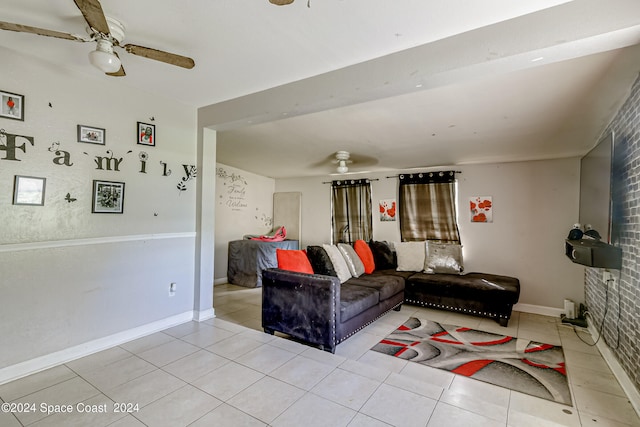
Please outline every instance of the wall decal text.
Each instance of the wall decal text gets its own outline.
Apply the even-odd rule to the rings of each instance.
[[[113,171],[119,171],[119,167],[121,162],[123,161],[123,157],[117,158],[114,157],[114,153],[110,150],[105,151],[110,157],[95,156],[94,160],[97,166],[96,169],[101,170],[107,170],[111,171],[113,166]]]
[[[146,163],[149,157],[147,152],[143,151],[142,150],[139,154],[139,159],[141,163],[141,168],[139,172],[141,173],[145,173],[146,175]]]
[[[4,132],[4,129],[0,129],[0,150],[5,151],[5,157],[0,159],[1,160],[21,161],[21,159],[16,158],[16,150],[20,150],[24,153],[26,153],[26,143],[22,143],[21,145],[17,145],[16,141],[20,138],[25,140],[33,146],[34,146],[34,137],[27,136],[21,135],[16,135]]]
[[[180,192],[185,191],[187,190],[186,183],[191,180],[195,178],[197,174],[197,170],[196,166],[192,165],[184,165],[183,163],[184,172],[185,170],[185,175],[177,185],[177,187]]]
[[[163,165],[163,176],[170,176],[172,172],[170,168],[169,170],[167,167],[167,163],[160,161],[160,164]]]
[[[223,201],[225,205],[233,210],[242,210],[248,207],[246,200],[246,191],[247,181],[241,175],[233,173],[234,174],[229,174],[224,168],[217,168],[217,177],[224,179],[223,185],[227,187],[226,192],[226,201]]]

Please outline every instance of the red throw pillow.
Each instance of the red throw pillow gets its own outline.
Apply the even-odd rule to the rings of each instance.
[[[361,260],[364,266],[366,274],[370,274],[375,270],[375,266],[373,254],[368,244],[363,240],[357,240],[354,244],[354,248],[356,253]]]
[[[314,273],[310,262],[307,257],[306,253],[302,250],[294,250],[276,249],[276,254],[278,266],[279,269],[297,272],[313,274]]]

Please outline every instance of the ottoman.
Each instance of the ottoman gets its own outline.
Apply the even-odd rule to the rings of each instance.
[[[495,319],[502,326],[507,326],[511,315],[513,305],[518,302],[520,290],[519,280],[513,277],[484,273],[473,272],[465,274],[441,274],[415,273],[408,278],[405,288],[405,302],[411,304],[454,311],[466,314],[481,316]]]

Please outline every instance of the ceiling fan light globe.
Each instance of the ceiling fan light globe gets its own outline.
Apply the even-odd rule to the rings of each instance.
[[[99,50],[89,52],[89,60],[92,65],[101,70],[105,73],[113,73],[119,70],[121,66],[121,61],[115,54],[111,53],[104,52]]]
[[[103,39],[97,40],[96,50],[89,52],[89,60],[91,64],[106,73],[114,73],[120,69],[121,65],[121,60],[113,52],[113,46],[110,41]]]
[[[341,174],[347,173],[348,171],[348,167],[347,167],[345,162],[344,161],[340,161],[339,165],[337,168],[337,172]]]

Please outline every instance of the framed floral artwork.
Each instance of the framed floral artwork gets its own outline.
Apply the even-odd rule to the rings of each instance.
[[[470,198],[470,214],[471,222],[477,222],[488,223],[493,222],[493,213],[492,196],[475,196]]]
[[[380,221],[396,221],[396,199],[387,199],[385,200],[380,200],[379,203]]]

